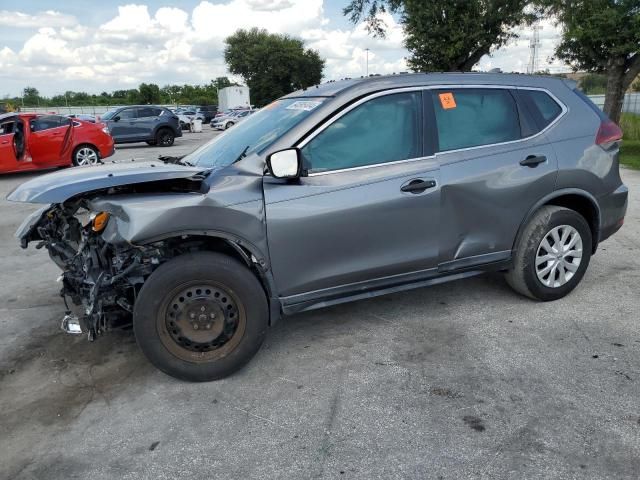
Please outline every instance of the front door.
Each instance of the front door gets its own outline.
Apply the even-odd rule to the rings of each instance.
[[[368,290],[409,282],[430,271],[437,265],[439,217],[439,168],[433,156],[427,156],[423,142],[422,93],[415,91],[378,96],[358,102],[326,123],[299,146],[310,173],[296,182],[288,182],[266,176],[264,182],[268,240],[271,262],[277,290],[285,303],[292,304],[308,300],[364,292]]]
[[[439,268],[441,272],[508,260],[519,228],[530,209],[542,198],[553,191],[557,174],[556,154],[525,105],[518,100],[518,90],[509,88],[452,88],[432,91],[431,96],[438,140],[437,155],[441,170],[441,211],[442,215]],[[556,104],[558,117],[563,108]]]
[[[107,122],[109,130],[111,134],[116,142],[124,142],[135,141],[138,134],[136,128],[135,121],[137,117],[137,110],[134,106],[129,108],[125,108],[118,112],[112,119]]]

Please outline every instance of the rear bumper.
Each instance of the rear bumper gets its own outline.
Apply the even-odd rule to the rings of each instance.
[[[599,199],[600,209],[600,223],[599,242],[604,241],[618,231],[622,227],[628,204],[628,188],[623,184],[610,194],[605,195]]]

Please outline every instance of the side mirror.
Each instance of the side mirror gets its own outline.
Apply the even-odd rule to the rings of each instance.
[[[119,115],[115,116],[112,120],[115,122],[118,122],[120,120],[120,116]]]
[[[272,153],[267,157],[266,161],[268,169],[272,176],[276,178],[298,178],[301,174],[302,160],[300,152],[297,148],[292,148]]]

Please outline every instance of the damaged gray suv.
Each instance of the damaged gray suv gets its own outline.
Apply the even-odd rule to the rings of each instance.
[[[619,175],[618,155],[621,131],[568,81],[534,75],[472,74],[411,74],[332,82],[285,96],[187,156],[73,169],[42,176],[23,184],[9,195],[10,200],[46,204],[23,223],[16,235],[24,248],[33,242],[45,247],[62,270],[62,295],[70,306],[63,322],[66,331],[84,332],[91,340],[110,329],[131,323],[142,351],[157,368],[177,378],[195,381],[217,380],[239,369],[259,350],[267,331],[281,316],[330,305],[472,276],[487,271],[502,271],[515,291],[543,302],[566,296],[581,280],[598,245],[622,226],[627,206],[627,191]]]

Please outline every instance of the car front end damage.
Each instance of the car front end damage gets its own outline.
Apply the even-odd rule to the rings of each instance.
[[[62,284],[60,293],[68,307],[63,322],[63,329],[70,333],[87,333],[90,340],[95,339],[97,335],[112,328],[124,326],[130,323],[136,295],[143,282],[168,254],[166,242],[161,246],[135,246],[126,243],[115,244],[105,241],[102,234],[111,220],[111,214],[106,212],[93,212],[89,200],[81,199],[75,201],[52,205],[38,211],[26,221],[17,233],[22,247],[26,248],[30,242],[37,242],[36,248],[46,248],[51,258],[64,271],[59,278]],[[76,315],[69,306],[69,301],[80,308],[81,313]]]

